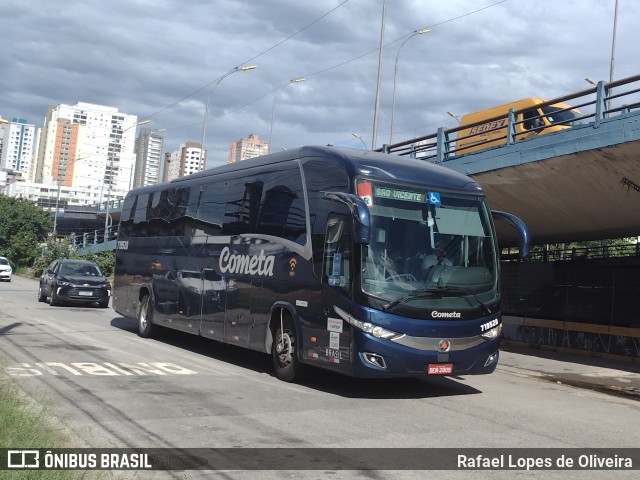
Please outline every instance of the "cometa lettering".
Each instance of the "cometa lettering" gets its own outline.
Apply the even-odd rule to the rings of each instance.
[[[220,271],[224,273],[252,275],[273,276],[273,270],[275,259],[274,255],[265,256],[263,249],[258,255],[239,255],[231,254],[229,247],[225,247],[221,252],[219,262]]]
[[[432,311],[432,315],[431,313],[432,318],[461,318],[461,314],[458,312],[446,312]]]

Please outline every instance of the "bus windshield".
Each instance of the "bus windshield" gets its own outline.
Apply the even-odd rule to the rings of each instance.
[[[542,112],[546,115],[546,117],[551,124],[560,124],[570,126],[574,126],[579,125],[582,123],[577,112],[574,110],[567,110],[562,108],[551,106],[545,106],[541,108]]]
[[[364,293],[385,302],[383,310],[393,310],[401,306],[410,307],[419,317],[421,309],[460,309],[474,307],[486,308],[486,304],[498,299],[498,267],[496,247],[489,211],[482,196],[421,191],[403,186],[368,181],[359,183],[358,190],[370,206],[371,222],[371,233],[369,245],[362,245],[361,286]]]

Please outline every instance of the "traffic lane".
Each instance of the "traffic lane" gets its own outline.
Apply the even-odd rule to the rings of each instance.
[[[39,373],[27,378],[40,379],[54,386],[57,379],[83,393],[74,403],[105,425],[111,422],[139,423],[142,437],[173,438],[177,421],[181,431],[191,430],[189,435],[209,441],[209,436],[197,433],[205,419],[223,434],[216,446],[227,446],[230,439],[246,445],[263,440],[250,433],[264,431],[271,442],[282,435],[281,415],[289,419],[309,411],[323,412],[322,430],[338,432],[361,416],[365,425],[374,417],[377,423],[388,424],[384,430],[387,434],[397,428],[405,434],[415,430],[414,418],[401,408],[396,416],[393,412],[394,405],[423,413],[425,418],[434,416],[430,409],[443,409],[435,417],[467,417],[465,424],[478,425],[476,435],[481,439],[488,424],[499,424],[494,417],[506,415],[498,406],[461,400],[501,391],[500,398],[508,400],[511,412],[518,412],[507,423],[509,429],[520,421],[543,425],[546,433],[549,429],[546,421],[541,423],[537,413],[528,412],[531,397],[518,394],[526,388],[513,389],[514,379],[507,376],[466,377],[465,382],[442,378],[427,381],[405,380],[366,380],[352,379],[317,370],[302,385],[291,385],[276,380],[271,374],[269,356],[179,333],[167,335],[158,340],[141,339],[135,333],[135,321],[118,318],[110,320],[111,328],[100,328],[91,333],[86,321],[82,333],[69,326],[71,315],[64,320],[65,339],[54,340],[38,331],[21,360]],[[577,392],[552,386],[551,390],[572,397]],[[548,386],[534,384],[527,389],[547,392]],[[612,422],[614,415],[607,409],[604,421]],[[132,431],[134,446],[153,446],[146,443],[141,445]],[[556,404],[548,411],[561,412],[567,411]],[[446,437],[439,426],[430,433]],[[252,421],[252,415],[265,415],[257,424]],[[341,436],[331,433],[327,439],[334,442]],[[238,418],[244,418],[245,429],[239,429]],[[152,428],[142,428],[148,422],[157,422]],[[19,337],[26,340],[29,336],[23,331]],[[309,423],[300,417],[300,426]],[[424,436],[431,430],[419,429]],[[299,435],[309,440],[302,429]],[[384,409],[383,418],[377,408]],[[346,430],[344,440],[351,437]],[[174,446],[186,446],[179,442]]]
[[[167,335],[158,340],[141,339],[135,333],[135,321],[118,318],[110,322],[119,326],[109,330],[84,320],[76,329],[80,313],[85,317],[91,312],[74,310],[75,315],[66,315],[62,326],[50,320],[32,325],[24,324],[5,338],[4,344],[13,346],[12,361],[9,373],[24,383],[42,384],[60,397],[60,403],[70,405],[71,409],[65,416],[85,417],[85,429],[89,430],[92,422],[103,426],[103,437],[123,446],[199,446],[203,445],[226,446],[230,444],[250,445],[254,442],[299,444],[301,439],[287,436],[279,417],[302,414],[310,409],[328,413],[341,409],[346,416],[349,409],[359,409],[361,405],[349,405],[333,399],[328,407],[324,400],[327,395],[356,399],[406,399],[475,393],[480,393],[467,385],[444,378],[435,380],[433,384],[422,384],[412,380],[384,381],[354,381],[327,372],[315,371],[306,385],[292,385],[277,380],[272,374],[269,356],[179,333]],[[190,437],[201,438],[197,443],[186,443],[176,436],[176,429]],[[203,422],[210,421],[219,435],[212,439],[208,430],[203,428]],[[262,413],[276,416],[274,421],[263,422]],[[338,420],[333,429],[339,429],[345,420]],[[257,438],[254,432],[265,432]],[[321,422],[330,425],[333,419]]]

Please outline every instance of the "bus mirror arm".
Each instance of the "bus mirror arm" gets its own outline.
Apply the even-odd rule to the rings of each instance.
[[[353,221],[354,231],[354,237],[357,244],[369,244],[370,230],[370,215],[369,208],[363,199],[357,195],[341,192],[325,192],[324,198],[342,203],[349,207]]]
[[[492,210],[491,212],[494,220],[501,220],[507,222],[516,229],[518,235],[519,249],[519,257],[524,258],[529,253],[530,243],[530,238],[529,231],[525,223],[518,217],[510,213],[504,212],[505,211]]]

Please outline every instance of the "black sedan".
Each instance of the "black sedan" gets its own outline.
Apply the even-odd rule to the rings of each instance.
[[[103,308],[108,307],[111,290],[111,285],[94,262],[85,260],[67,259],[59,259],[52,262],[44,271],[40,279],[38,294],[38,301],[44,302],[48,299],[51,306],[67,303],[80,304],[96,303]]]

